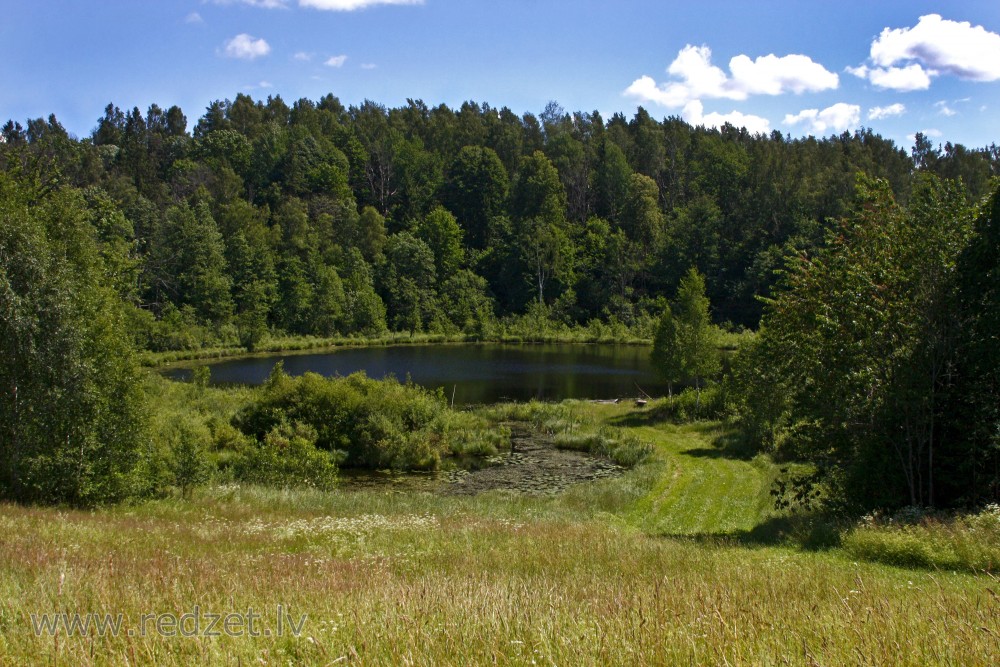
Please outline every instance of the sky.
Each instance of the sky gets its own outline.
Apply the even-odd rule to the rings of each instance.
[[[919,131],[938,144],[961,143],[973,149],[1000,141],[1000,0],[941,1],[905,0],[709,0],[691,1],[493,0],[4,0],[0,23],[0,120],[24,121],[53,113],[74,136],[88,137],[109,102],[123,108],[180,105],[192,128],[210,102],[246,93],[257,99],[279,94],[287,103],[332,93],[348,106],[369,99],[393,108],[411,99],[458,108],[465,100],[539,114],[551,100],[569,111],[634,114],[640,105],[656,118],[678,116],[696,125],[718,126],[726,121],[759,132],[821,137],[867,127],[908,149]]]

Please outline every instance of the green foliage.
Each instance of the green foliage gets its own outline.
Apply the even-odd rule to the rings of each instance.
[[[689,387],[678,393],[651,402],[646,409],[651,418],[676,423],[685,423],[703,420],[718,420],[727,416],[726,394],[722,385],[712,384],[701,390]]]
[[[199,321],[218,325],[227,321],[232,316],[231,279],[227,272],[223,240],[207,203],[201,201],[193,209],[185,204],[168,210],[165,223],[157,239],[154,252],[157,274],[155,278],[163,287],[165,298],[179,307],[192,306]]]
[[[681,351],[680,358],[680,369],[684,377],[694,380],[696,389],[700,389],[704,380],[710,378],[719,372],[720,362],[717,339],[717,328],[712,324],[709,314],[709,301],[705,294],[705,284],[703,276],[693,267],[681,281],[675,302],[671,307],[676,320],[676,342]]]
[[[969,202],[986,195],[997,153],[949,144],[937,151],[922,138],[912,156],[868,130],[824,139],[750,135],[735,128],[693,127],[674,117],[658,123],[642,108],[630,119],[564,111],[556,103],[540,117],[468,103],[456,110],[415,101],[395,110],[370,101],[347,109],[333,96],[287,104],[278,97],[257,101],[244,94],[211,103],[188,136],[182,110],[151,105],[146,115],[108,105],[88,140],[72,139],[54,117],[4,125],[3,165],[37,165],[40,183],[65,182],[87,187],[106,264],[121,295],[158,317],[190,306],[203,335],[186,326],[161,332],[158,349],[227,344],[258,348],[273,332],[330,336],[416,329],[412,312],[400,317],[391,303],[386,323],[371,292],[347,285],[356,265],[349,255],[359,251],[382,298],[388,302],[392,263],[382,261],[388,236],[413,232],[432,249],[437,280],[423,297],[410,285],[393,288],[404,300],[438,304],[420,315],[421,328],[442,331],[464,326],[448,315],[444,285],[459,265],[484,278],[498,318],[520,316],[535,301],[554,307],[558,318],[572,325],[614,318],[632,327],[656,295],[673,292],[690,265],[703,273],[716,318],[755,328],[762,309],[755,297],[770,295],[787,244],[808,250],[822,244],[825,223],[849,212],[855,171],[886,178],[901,201],[907,200],[924,172],[967,183]],[[344,308],[329,307],[339,299],[331,271],[344,283]]]
[[[1000,251],[1000,186],[994,193],[985,203],[975,223],[972,238],[956,261],[958,320],[964,325],[957,338],[956,386],[946,406],[948,419],[946,436],[954,445],[943,454],[954,472],[941,480],[953,495],[975,503],[985,498],[993,502],[1000,501],[1000,415]]]
[[[443,202],[456,217],[465,232],[472,248],[484,248],[494,240],[491,233],[492,220],[503,213],[503,208],[506,202],[509,186],[508,176],[495,150],[488,147],[468,145],[462,147],[450,168],[444,189]]]
[[[420,223],[417,230],[417,236],[427,244],[434,256],[434,263],[438,279],[442,281],[456,272],[463,261],[462,231],[453,215],[444,208],[439,206],[432,210]]]
[[[734,378],[734,412],[750,438],[764,445],[781,445],[835,471],[838,499],[863,505],[935,503],[935,478],[943,461],[938,423],[954,370],[957,332],[961,324],[955,309],[954,264],[968,238],[969,213],[961,190],[930,179],[917,183],[909,211],[895,204],[886,183],[860,178],[855,212],[831,232],[825,246],[812,255],[792,256],[782,291],[767,306],[764,323],[757,341],[737,363]]]
[[[704,381],[720,371],[720,357],[718,347],[718,330],[711,322],[709,315],[709,302],[706,296],[704,279],[693,266],[680,284],[676,300],[664,310],[656,331],[651,359],[658,374],[671,386],[676,382],[693,381],[698,397]]]
[[[0,368],[0,491],[5,497],[32,501],[89,504],[126,499],[143,488],[137,476],[143,465],[146,413],[131,337],[125,329],[125,310],[102,261],[83,197],[72,189],[41,189],[0,173],[0,341],[4,360]]]
[[[183,498],[190,498],[193,489],[210,478],[211,468],[207,453],[212,441],[211,435],[205,423],[187,414],[184,418],[170,423],[165,436],[169,444],[169,463],[174,485],[179,489]]]
[[[773,339],[767,335],[758,335],[742,345],[733,358],[730,372],[724,381],[727,385],[728,417],[739,429],[752,447],[764,451],[773,451],[778,443],[778,434],[789,424],[792,393],[786,383],[788,379],[780,371],[780,366],[772,361],[777,353],[773,348]]]
[[[835,461],[853,494],[871,503],[974,502],[998,494],[997,331],[995,201],[973,229],[970,207],[996,191],[988,176],[1000,166],[997,150],[935,145],[919,135],[911,154],[867,129],[826,138],[753,135],[734,127],[694,127],[675,117],[658,122],[643,108],[632,117],[567,112],[553,102],[539,116],[468,103],[455,110],[414,101],[394,110],[370,101],[348,109],[332,96],[287,104],[278,96],[256,102],[244,94],[210,103],[190,135],[181,109],[105,109],[91,138],[73,139],[53,116],[3,125],[0,169],[29,183],[31,206],[62,188],[81,187],[105,283],[130,304],[127,326],[140,346],[185,357],[214,354],[217,349],[271,349],[288,335],[308,337],[296,345],[402,331],[516,340],[653,338],[665,295],[679,291],[691,266],[704,276],[697,294],[711,299],[713,319],[753,329],[767,310],[762,341],[737,360],[727,400],[747,438],[779,453]],[[714,372],[707,344],[688,341],[706,353],[664,362],[666,375],[701,386]],[[679,340],[685,319],[709,321],[699,298],[677,300],[671,336]]]
[[[338,465],[343,458],[341,452],[321,449],[316,447],[317,431],[306,423],[281,421],[277,423],[264,435],[263,440],[246,446],[239,457],[232,463],[233,476],[241,482],[282,488],[295,487],[308,487],[326,491],[334,489],[337,479]]]
[[[407,232],[391,235],[386,244],[382,276],[381,291],[387,305],[387,315],[396,330],[422,331],[437,315],[437,307],[434,290],[437,280],[434,253],[425,242]]]
[[[455,454],[491,450],[491,439],[480,434],[470,439],[470,434],[485,427],[485,422],[455,417],[441,394],[390,379],[380,381],[367,378],[362,372],[343,378],[326,379],[311,372],[297,378],[288,377],[278,365],[255,400],[237,415],[235,423],[243,432],[261,440],[278,424],[300,422],[316,431],[315,444],[322,451],[346,453],[345,465],[356,467],[406,469],[436,469],[445,457]]]
[[[679,344],[677,324],[673,315],[672,308],[668,305],[663,311],[657,324],[651,355],[651,362],[655,371],[668,385],[668,392],[672,395],[672,385],[685,379],[683,372],[682,352]]]

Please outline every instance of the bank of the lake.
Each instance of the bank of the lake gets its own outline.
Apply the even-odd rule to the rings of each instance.
[[[251,349],[241,346],[217,346],[194,349],[159,351],[145,351],[140,354],[140,361],[143,366],[155,368],[205,360],[243,358],[288,353],[321,351],[330,349],[398,345],[456,344],[465,343],[539,344],[544,343],[637,345],[646,346],[653,344],[649,337],[596,334],[585,329],[575,331],[529,335],[480,336],[465,334],[445,334],[394,332],[376,336],[341,336],[325,337],[303,336],[278,336],[270,338]],[[742,334],[726,334],[720,345],[721,349],[733,350],[737,348]]]

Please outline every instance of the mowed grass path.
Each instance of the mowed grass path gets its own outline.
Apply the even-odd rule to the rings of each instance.
[[[810,553],[784,547],[745,547],[732,540],[675,539],[672,535],[721,535],[748,529],[771,514],[766,499],[772,467],[765,463],[726,458],[715,445],[719,428],[641,423],[633,428],[657,445],[656,459],[618,478],[580,485],[550,499],[495,492],[471,498],[385,491],[320,493],[217,486],[199,491],[191,501],[168,499],[89,512],[0,505],[0,665],[214,665],[479,665],[842,665],[993,665],[1000,652],[1000,608],[994,580],[969,574],[905,570],[851,561],[836,553]],[[82,636],[33,634],[32,613],[122,613],[126,630],[138,630],[139,619],[148,614],[243,613],[251,607],[263,616],[258,629],[274,629],[277,604],[304,624],[299,636],[167,636],[153,632],[99,636],[93,628]],[[627,408],[599,406],[600,417],[619,424]]]
[[[637,435],[655,445],[656,453],[650,465],[655,471],[655,479],[648,493],[636,503],[629,515],[630,519],[645,531],[653,534],[685,536],[702,535],[726,535],[750,530],[771,516],[773,505],[770,490],[775,474],[775,466],[763,457],[751,460],[744,460],[727,453],[719,443],[727,435],[719,424],[703,423],[682,425],[648,422],[642,412],[626,408],[601,406],[605,422],[614,425],[624,425]]]

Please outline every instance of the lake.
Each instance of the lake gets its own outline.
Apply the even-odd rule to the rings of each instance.
[[[260,384],[266,379],[277,362],[282,360],[286,372],[295,376],[311,371],[327,376],[344,376],[363,369],[369,377],[381,378],[391,375],[401,380],[408,378],[419,385],[434,389],[441,387],[450,400],[453,390],[455,404],[477,404],[513,400],[583,398],[601,399],[634,398],[640,395],[639,387],[653,396],[666,394],[666,386],[658,381],[650,366],[650,348],[646,346],[591,344],[452,344],[343,348],[319,352],[238,358],[208,363],[212,384]],[[182,380],[190,377],[191,368],[172,368],[163,372],[169,377]]]

